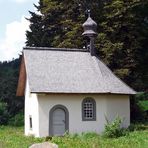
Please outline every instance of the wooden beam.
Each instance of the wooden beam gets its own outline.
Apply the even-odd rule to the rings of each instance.
[[[19,77],[17,89],[16,96],[24,96],[26,83],[26,70],[25,66],[24,55],[22,55],[22,58],[19,72]]]

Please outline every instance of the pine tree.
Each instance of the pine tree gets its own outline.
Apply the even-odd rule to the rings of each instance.
[[[41,14],[41,15],[31,12],[30,11],[31,16],[29,20],[31,22],[30,29],[32,31],[27,31],[27,40],[26,44],[29,46],[36,46],[65,47],[82,48],[85,44],[85,43],[82,37],[82,32],[83,32],[82,28],[82,24],[86,19],[87,15],[85,14],[86,10],[92,8],[92,15],[100,11],[99,7],[99,3],[101,6],[101,1],[99,0],[90,1],[86,0],[82,1],[78,0],[70,0],[72,1],[64,0],[63,1],[57,0],[48,0],[50,1],[44,0],[40,0],[39,5],[40,6],[35,6],[37,9]]]
[[[19,72],[19,67],[21,59],[21,57],[18,58],[20,59],[16,59],[8,62],[0,62],[0,97],[0,124],[7,124],[7,123],[10,119],[12,117],[20,111],[22,111],[24,107],[24,98],[22,97],[16,97],[16,92],[18,80]]]
[[[138,0],[132,0],[128,1],[120,0],[113,0],[105,4],[103,11],[103,19],[100,24],[100,34],[98,37],[98,48],[104,60],[108,65],[114,72],[116,74],[125,81],[132,86],[138,90],[141,90],[148,87],[148,83],[145,83],[146,81],[148,82],[148,59],[148,48],[146,44],[148,43],[148,25],[147,21],[148,11],[148,1]]]
[[[38,46],[42,46],[40,47],[48,46],[50,45],[48,41],[49,37],[48,31],[44,28],[44,24],[42,20],[42,15],[34,13],[34,12],[29,11],[29,12],[31,16],[29,20],[28,18],[26,19],[30,21],[30,31],[27,31],[26,34],[27,38],[26,45],[29,46],[33,46],[31,47]],[[39,12],[39,6],[38,8],[35,4],[34,6],[38,9]]]
[[[29,20],[31,24],[30,27],[30,31],[27,31],[27,46],[39,46],[75,48],[81,48],[86,45],[86,41],[82,36],[83,31],[82,26],[87,17],[86,10],[91,8],[91,15],[93,19],[97,22],[98,26],[98,35],[96,41],[96,47],[99,55],[108,66],[122,79],[137,90],[145,90],[148,86],[148,49],[147,45],[148,39],[148,1],[140,0],[91,0],[93,1],[87,0],[82,1],[78,0],[62,0],[64,1],[56,0],[40,0],[39,5],[35,6],[41,14],[38,14],[31,12],[31,16]]]

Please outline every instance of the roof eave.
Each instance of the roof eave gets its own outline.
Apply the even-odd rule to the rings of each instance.
[[[49,92],[45,91],[47,92],[37,91],[31,91],[31,93],[42,94],[108,94],[121,95],[135,95],[136,93],[137,92],[129,93],[125,93],[111,92]]]

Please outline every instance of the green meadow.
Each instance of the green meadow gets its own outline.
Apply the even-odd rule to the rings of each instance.
[[[145,129],[137,130],[130,132],[125,136],[124,136],[117,138],[105,138],[95,133],[84,133],[80,135],[77,134],[73,135],[68,135],[68,134],[62,137],[52,137],[52,140],[50,137],[42,138],[37,138],[24,136],[24,131],[23,127],[16,127],[4,126],[0,126],[0,148],[27,148],[34,143],[38,143],[47,141],[58,144],[59,148],[147,148],[148,146],[148,128],[146,127]]]

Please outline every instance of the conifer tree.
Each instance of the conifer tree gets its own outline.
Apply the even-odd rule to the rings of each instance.
[[[112,0],[104,5],[103,9],[103,13],[102,20],[100,24],[100,30],[98,38],[98,48],[101,54],[102,52],[102,57],[109,66],[117,75],[129,84],[138,90],[140,90],[148,87],[148,59],[148,45],[147,47],[148,39],[148,23],[147,19],[148,15],[148,1],[138,0],[125,1],[123,0]]]
[[[99,0],[90,1],[86,0],[82,1],[78,0],[70,0],[72,1],[66,0],[61,1],[59,0],[48,0],[50,1],[44,0],[40,0],[39,5],[40,6],[35,6],[37,9],[41,14],[40,15],[32,12],[30,12],[31,16],[29,20],[31,23],[30,27],[31,31],[27,31],[27,40],[26,44],[29,46],[36,46],[65,47],[82,48],[85,44],[85,43],[82,37],[82,32],[83,32],[82,28],[82,24],[86,19],[87,17],[86,10],[92,8],[92,16],[99,12],[100,10],[99,8],[101,4],[101,1]]]
[[[29,20],[31,24],[30,27],[30,31],[27,31],[27,40],[26,45],[31,46],[63,47],[69,48],[81,48],[86,45],[86,42],[82,36],[83,31],[82,26],[87,17],[86,10],[91,8],[91,15],[93,19],[97,22],[98,26],[98,35],[96,41],[96,47],[98,54],[105,63],[122,79],[137,90],[145,90],[148,86],[148,46],[147,47],[148,39],[148,1],[142,0],[127,0],[129,1],[121,0],[80,0],[62,0],[40,0],[38,6],[35,6],[41,14],[30,12],[31,16]]]

